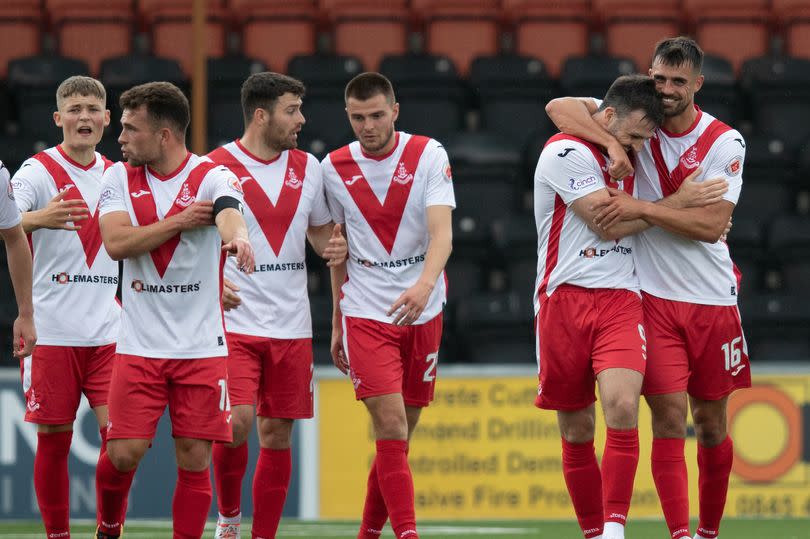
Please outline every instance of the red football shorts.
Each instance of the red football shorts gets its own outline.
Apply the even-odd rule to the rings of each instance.
[[[267,417],[296,419],[313,417],[313,388],[312,383],[313,365],[312,338],[290,339],[279,339],[259,337],[233,333],[227,333],[227,341],[229,349],[228,364],[228,388],[232,405],[257,405],[257,415]]]
[[[110,389],[108,439],[153,439],[158,422],[168,403],[172,427],[172,437],[179,437],[228,442],[232,440],[230,421],[231,415],[227,386],[226,357],[218,357],[195,359],[161,359],[121,354],[117,354],[114,364]]]
[[[350,365],[350,373],[357,399],[397,393],[401,393],[407,406],[426,407],[433,399],[438,357],[442,331],[442,313],[424,324],[399,326],[363,318],[343,317],[343,348]]]
[[[605,369],[616,368],[632,369],[644,374],[646,363],[641,300],[638,294],[625,289],[590,289],[562,284],[542,304],[535,320],[536,346],[539,377],[538,395],[534,404],[539,408],[572,411],[586,408],[595,401],[596,376]]]
[[[82,392],[87,398],[91,408],[106,405],[115,354],[115,344],[99,346],[80,347],[64,346],[36,345],[32,355],[21,361],[21,377],[27,405],[25,420],[33,423],[54,425],[74,423]]]
[[[647,331],[649,364],[642,391],[646,395],[656,395],[687,391],[691,396],[705,400],[719,400],[737,389],[751,387],[751,375],[747,347],[737,306],[704,305],[663,299],[644,293],[643,298],[644,323]]]

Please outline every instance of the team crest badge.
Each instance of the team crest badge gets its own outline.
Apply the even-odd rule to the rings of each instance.
[[[403,185],[407,184],[413,180],[413,174],[409,174],[407,169],[404,164],[404,162],[400,162],[396,173],[394,177],[393,176],[393,181]]]
[[[302,185],[301,181],[294,172],[293,168],[289,168],[286,181],[285,180],[285,185],[293,189],[300,189]]]
[[[133,280],[131,284],[131,289],[139,293],[143,291],[144,287],[144,285],[142,281],[138,280]]]
[[[239,180],[235,177],[231,177],[228,181],[228,184],[231,189],[240,194],[243,194],[243,189]]]
[[[696,146],[692,146],[686,155],[682,156],[680,161],[685,168],[689,169],[693,169],[699,167],[700,163],[697,159],[697,150]]]
[[[174,203],[183,208],[185,208],[189,206],[195,202],[195,196],[191,194],[190,190],[187,183],[184,183],[180,193],[178,197]]]

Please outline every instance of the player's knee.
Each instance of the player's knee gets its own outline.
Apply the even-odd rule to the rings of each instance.
[[[377,439],[406,439],[408,434],[408,427],[407,422],[403,416],[393,413],[388,414],[382,414],[374,420],[375,428]]]
[[[201,471],[207,469],[210,463],[211,457],[212,444],[203,440],[191,439],[182,439],[178,438],[175,441],[177,463],[180,468],[190,471]]]
[[[250,428],[250,421],[239,421],[234,418],[232,429],[232,442],[227,446],[232,447],[238,447],[246,443],[249,436]]]
[[[686,435],[686,410],[680,406],[663,402],[647,401],[650,403],[652,418],[652,427],[654,438],[684,438]]]
[[[558,416],[558,420],[561,436],[567,441],[573,443],[584,443],[594,439],[595,431],[595,419],[587,413],[572,415]]]
[[[713,447],[719,445],[726,438],[727,433],[725,417],[719,417],[706,413],[694,413],[694,420],[695,432],[698,443],[705,447]]]
[[[278,450],[288,449],[291,445],[292,431],[294,421],[290,419],[262,418],[259,424],[259,429],[260,445],[263,447]]]
[[[616,397],[610,402],[605,404],[606,425],[611,428],[622,429],[629,429],[637,427],[638,415],[638,400],[630,395],[621,395]]]
[[[107,447],[107,455],[114,467],[120,472],[128,472],[136,469],[142,456],[142,454],[134,448],[110,443]]]

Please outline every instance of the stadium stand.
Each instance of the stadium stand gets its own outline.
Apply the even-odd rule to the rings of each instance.
[[[245,79],[252,74],[267,70],[266,66],[260,61],[240,55],[230,55],[220,58],[208,58],[208,118],[210,146],[215,147],[239,137],[243,131],[244,125],[241,105],[240,88]]]
[[[8,0],[0,3],[0,77],[6,77],[8,62],[13,59],[37,54],[41,49],[41,34],[43,23],[43,14],[38,2],[32,2],[28,0]]]
[[[406,0],[392,0],[385,2],[374,0],[344,0],[332,2],[329,14],[334,36],[334,46],[336,54],[358,57],[368,69],[377,70],[383,57],[387,55],[403,55],[407,50],[408,23],[409,19]]]

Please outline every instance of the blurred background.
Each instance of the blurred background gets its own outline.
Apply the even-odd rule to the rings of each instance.
[[[701,108],[741,131],[746,139],[745,183],[728,240],[732,256],[744,275],[740,303],[751,359],[759,372],[809,372],[810,358],[810,0],[209,0],[201,2],[205,25],[207,99],[191,123],[208,126],[196,151],[208,151],[241,135],[242,127],[239,86],[249,74],[267,69],[290,74],[308,85],[303,110],[307,120],[298,145],[319,157],[353,139],[343,105],[343,86],[363,70],[379,70],[392,79],[401,107],[398,129],[434,137],[444,144],[451,159],[458,208],[454,213],[454,252],[447,270],[450,285],[441,362],[444,372],[471,379],[446,386],[449,395],[480,392],[480,400],[466,408],[462,397],[438,402],[437,407],[461,407],[459,422],[488,406],[502,418],[525,412],[529,423],[539,416],[523,406],[533,391],[534,348],[531,305],[536,263],[536,234],[532,211],[533,171],[542,146],[554,130],[543,109],[548,100],[563,95],[601,97],[617,75],[647,71],[655,42],[682,33],[696,38],[707,54],[703,69],[707,81],[695,100]],[[62,140],[52,120],[57,85],[69,75],[90,74],[105,84],[113,120],[98,150],[114,161],[120,159],[118,95],[132,85],[155,80],[173,81],[192,96],[196,70],[193,61],[193,0],[0,0],[0,157],[12,172],[30,155]],[[744,401],[759,413],[744,418],[751,434],[769,424],[777,431],[762,435],[746,456],[762,474],[736,469],[736,481],[761,481],[786,475],[796,489],[795,514],[810,514],[806,487],[810,481],[810,377],[760,382],[778,389]],[[322,479],[300,478],[300,507],[288,508],[288,514],[346,516],[359,514],[356,507],[333,509],[312,503],[312,489],[343,495],[345,478],[327,474],[342,467],[364,474],[371,443],[366,439],[353,467],[328,460],[317,440],[342,440],[339,423],[362,409],[355,405],[352,412],[341,408],[332,431],[296,435],[317,445],[299,457],[321,466]],[[15,451],[35,441],[19,423],[22,403],[15,367],[7,369],[0,397],[0,464],[30,470],[30,454]],[[328,273],[322,261],[309,253],[309,280],[318,366],[331,366],[328,350],[331,316]],[[0,261],[0,350],[10,350],[11,324],[17,313],[4,259]],[[474,378],[509,376],[521,387],[505,409],[492,386]],[[92,455],[88,453],[70,466],[84,465],[84,497],[76,503],[92,516]],[[729,511],[758,516],[770,501],[750,495]],[[28,499],[21,509],[0,497],[0,514],[36,514]],[[561,483],[558,468],[543,467],[540,484]],[[453,438],[437,438],[430,452],[453,451]],[[533,439],[514,430],[503,451]],[[343,406],[353,403],[349,388],[334,389],[326,383],[328,391],[340,392]],[[549,442],[546,454],[557,463],[557,434]],[[531,431],[555,432],[553,417],[543,416],[548,424]],[[76,430],[93,438],[92,420]],[[658,510],[653,490],[648,491],[650,512]],[[768,468],[771,462],[787,463],[785,470]]]

